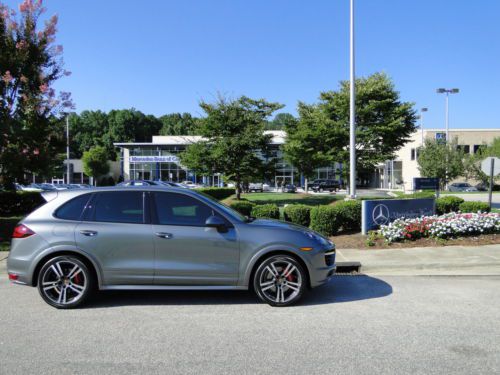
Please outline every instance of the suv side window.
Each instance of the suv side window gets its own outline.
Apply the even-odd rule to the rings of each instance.
[[[142,191],[117,191],[115,192],[101,192],[96,194],[96,197],[93,203],[94,207],[93,217],[91,219],[92,221],[126,223],[144,223],[144,209],[143,204],[144,200]]]
[[[82,194],[72,199],[65,203],[56,210],[54,214],[56,218],[67,220],[80,220],[83,212],[92,194]]]
[[[158,224],[163,225],[173,225],[196,226],[205,226],[206,219],[216,213],[213,209],[201,201],[188,195],[173,193],[154,192],[154,199]]]

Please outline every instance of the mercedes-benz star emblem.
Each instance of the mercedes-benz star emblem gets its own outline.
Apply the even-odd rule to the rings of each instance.
[[[379,204],[373,209],[372,216],[373,222],[377,225],[384,225],[388,223],[390,219],[390,217],[389,210],[387,206],[383,204]]]

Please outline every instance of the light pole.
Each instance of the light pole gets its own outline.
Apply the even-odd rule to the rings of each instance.
[[[356,196],[356,137],[355,133],[356,129],[355,118],[355,62],[354,39],[354,0],[350,0],[350,198],[355,200]]]
[[[66,158],[67,180],[67,184],[70,184],[70,152],[69,133],[69,114],[67,114],[66,117]]]
[[[423,148],[424,144],[424,128],[423,113],[428,111],[428,108],[424,107],[420,109],[420,119],[421,137],[421,145]]]
[[[445,116],[446,136],[446,141],[448,144],[449,140],[449,94],[454,94],[459,93],[459,89],[458,88],[448,89],[443,88],[439,88],[435,91],[439,94],[445,93],[446,94],[445,107]]]

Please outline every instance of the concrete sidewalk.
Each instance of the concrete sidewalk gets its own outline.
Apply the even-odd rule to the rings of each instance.
[[[345,249],[337,251],[337,262],[350,262],[357,261],[362,263],[361,272],[372,275],[500,275],[500,244],[469,247],[461,246],[432,247],[376,250],[365,250]]]

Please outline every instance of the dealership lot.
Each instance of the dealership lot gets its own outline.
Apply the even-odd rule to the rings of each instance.
[[[328,285],[311,292],[299,306],[284,308],[273,308],[257,302],[255,297],[246,292],[103,292],[87,308],[65,311],[53,309],[41,300],[36,289],[11,285],[6,280],[4,260],[0,265],[0,314],[2,325],[0,340],[0,373],[55,373],[67,374],[90,373],[252,373],[371,373],[494,373],[500,370],[499,326],[500,296],[498,292],[499,277],[398,277],[338,276]]]

